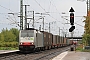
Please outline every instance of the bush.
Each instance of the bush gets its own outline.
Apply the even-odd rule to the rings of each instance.
[[[83,49],[79,47],[78,48],[77,46],[76,51],[83,51]]]
[[[4,42],[0,44],[0,47],[18,47],[18,42]]]
[[[90,52],[90,49],[84,49],[83,52]]]

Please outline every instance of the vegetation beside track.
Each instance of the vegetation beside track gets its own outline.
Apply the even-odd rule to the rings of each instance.
[[[76,51],[85,52],[90,52],[90,49],[84,49],[86,48],[83,49],[82,45],[78,46],[77,45]]]
[[[18,47],[13,48],[15,47],[0,47],[0,50],[18,50]]]
[[[18,49],[18,45],[19,37],[19,30],[15,28],[13,28],[9,30],[6,28],[5,30],[4,28],[0,34],[0,50],[14,50]]]

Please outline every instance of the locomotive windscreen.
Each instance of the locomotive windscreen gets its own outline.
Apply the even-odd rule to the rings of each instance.
[[[21,31],[21,37],[33,37],[34,35],[35,34],[31,31]]]
[[[23,42],[34,42],[34,31],[32,30],[22,30],[20,36],[20,41]]]

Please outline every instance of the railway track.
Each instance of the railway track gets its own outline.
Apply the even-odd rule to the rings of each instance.
[[[50,60],[54,57],[63,52],[70,49],[68,48],[70,47],[65,47],[61,48],[56,49],[58,48],[55,49],[52,49],[38,52],[31,53],[27,54],[23,54],[19,52],[9,53],[0,55],[0,60]]]

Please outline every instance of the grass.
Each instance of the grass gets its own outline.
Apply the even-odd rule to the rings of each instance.
[[[90,52],[90,49],[84,49],[83,52]]]
[[[75,51],[86,52],[90,52],[90,49],[83,49],[79,47],[75,49],[77,50]]]
[[[0,47],[0,50],[18,50],[18,47],[12,48],[14,47]]]
[[[76,48],[76,51],[81,51],[82,53],[83,49],[81,48]]]

